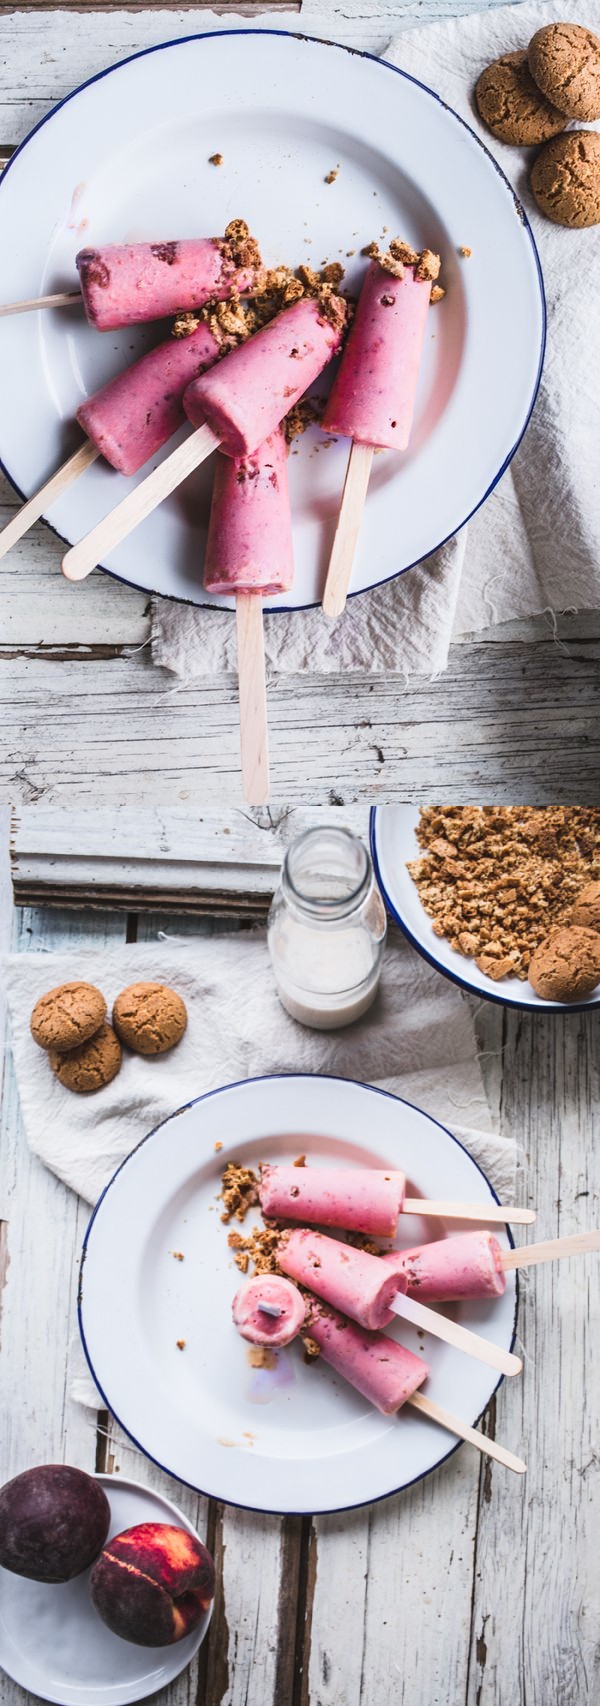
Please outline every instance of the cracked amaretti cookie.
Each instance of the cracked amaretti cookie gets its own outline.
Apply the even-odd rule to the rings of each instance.
[[[64,1087],[75,1093],[88,1094],[98,1091],[110,1082],[117,1074],[121,1066],[122,1054],[120,1043],[111,1026],[104,1022],[96,1034],[76,1048],[64,1053],[49,1049],[49,1062],[54,1073]]]
[[[496,138],[508,144],[526,146],[539,145],[565,129],[566,118],[544,95],[536,84],[529,69],[527,51],[507,52],[492,63],[481,73],[475,88],[475,99],[480,116],[487,127]]]
[[[113,1023],[118,1036],[131,1050],[143,1055],[155,1055],[168,1051],[180,1041],[187,1026],[187,1013],[185,1005],[179,994],[167,986],[154,982],[139,982],[128,987],[118,996],[113,1009]]]
[[[51,1049],[58,1053],[64,1053],[83,1043],[98,1032],[106,1017],[107,1007],[104,997],[96,987],[84,981],[72,981],[53,988],[40,997],[33,1010],[30,1021],[31,1034],[38,1045],[47,1050]]]
[[[600,117],[600,39],[586,27],[571,23],[558,22],[541,27],[532,37],[528,51],[528,63],[532,76],[542,93],[569,119],[590,122]]]
[[[600,132],[586,130],[576,130],[555,138],[543,147],[533,165],[530,178],[532,192],[541,211],[552,221],[570,228],[590,227],[600,222]]]

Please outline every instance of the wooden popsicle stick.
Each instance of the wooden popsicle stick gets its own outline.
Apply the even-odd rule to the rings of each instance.
[[[357,542],[363,516],[375,447],[354,441],[351,447],[340,510],[323,594],[322,605],[325,616],[332,620],[341,614],[345,606],[350,583]]]
[[[55,308],[65,306],[74,306],[82,302],[82,296],[79,290],[71,292],[61,292],[47,295],[34,299],[27,299],[11,304],[0,305],[0,317],[47,308]]]
[[[26,501],[9,523],[0,532],[0,559],[4,557],[14,544],[25,534],[67,487],[85,471],[100,456],[100,450],[87,438],[80,447],[30,499]]]
[[[63,574],[72,581],[82,580],[192,472],[219,446],[219,440],[205,424],[190,435],[170,456],[147,476],[87,535],[67,552],[62,564]]]
[[[600,1230],[594,1229],[587,1232],[547,1241],[536,1244],[502,1252],[501,1263],[504,1270],[509,1270],[590,1252],[600,1251]]]
[[[260,805],[268,801],[270,790],[266,688],[262,602],[259,594],[239,593],[236,597],[241,759],[244,795],[250,805]]]
[[[410,1298],[399,1294],[389,1306],[395,1314],[441,1339],[457,1349],[506,1375],[513,1376],[522,1371],[522,1359],[446,1317]]]
[[[459,1417],[443,1408],[419,1392],[414,1392],[407,1401],[413,1408],[460,1438],[476,1447],[482,1454],[493,1458],[506,1467],[519,1474],[526,1473],[527,1465],[504,1447],[463,1422]]]
[[[401,1208],[402,1213],[478,1221],[482,1223],[503,1224],[509,1223],[521,1225],[532,1224],[536,1218],[536,1212],[527,1209],[491,1204],[476,1204],[469,1202],[457,1202],[433,1201],[418,1198],[414,1199],[405,1198]]]

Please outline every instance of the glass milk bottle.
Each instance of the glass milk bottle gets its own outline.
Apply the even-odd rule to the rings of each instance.
[[[285,855],[279,887],[271,905],[268,922],[268,941],[279,997],[290,1015],[304,1025],[319,1029],[331,1029],[350,1024],[365,1014],[376,994],[387,928],[385,909],[374,878],[370,856],[361,840],[345,828],[323,827],[308,830],[295,839]]]

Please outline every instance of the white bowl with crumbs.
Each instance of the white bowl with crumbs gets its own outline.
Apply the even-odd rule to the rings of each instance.
[[[584,808],[539,808],[539,813],[573,813],[573,838],[578,846],[560,859],[550,820],[538,818],[546,837],[538,833],[531,808],[494,808],[494,821],[483,824],[481,808],[454,808],[458,830],[458,811],[478,814],[473,826],[479,840],[478,856],[470,856],[468,843],[459,838],[443,849],[444,835],[436,835],[434,825],[444,827],[444,807],[435,808],[435,820],[422,815],[415,805],[373,807],[370,826],[371,849],[377,879],[390,914],[419,953],[449,979],[471,992],[508,1007],[567,1013],[600,1006],[600,984],[586,999],[564,1002],[541,999],[524,976],[511,969],[510,955],[521,955],[520,971],[527,956],[526,941],[533,943],[536,929],[545,937],[556,924],[566,922],[563,911],[571,896],[597,875],[592,853],[579,847],[575,827],[594,815]],[[432,865],[430,892],[415,881],[407,866],[427,859]],[[433,925],[443,928],[443,917],[457,919],[456,893],[472,885],[474,893],[461,893],[459,929],[448,927],[448,934],[438,934]],[[492,946],[481,940],[482,916],[501,931],[502,941]],[[548,888],[536,891],[544,898],[534,906],[535,887],[530,875],[541,870]],[[456,864],[460,863],[460,878],[445,882],[443,871]],[[518,848],[528,843],[522,829],[526,828],[534,866]],[[421,824],[430,846],[420,845],[418,833]],[[517,908],[525,912],[523,923],[514,921]],[[600,814],[596,814],[598,846],[600,850]],[[462,936],[464,952],[451,944]],[[521,869],[524,890],[513,875]],[[493,911],[482,914],[481,902]],[[569,861],[567,879],[564,874],[565,858]],[[426,909],[419,888],[432,910]],[[484,861],[490,876],[484,877]]]

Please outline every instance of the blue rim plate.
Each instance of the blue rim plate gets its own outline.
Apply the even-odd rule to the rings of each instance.
[[[335,1077],[292,1074],[250,1079],[200,1096],[150,1132],[120,1166],[99,1200],[86,1233],[80,1269],[79,1322],[86,1358],[102,1399],[137,1446],[163,1469],[201,1492],[241,1507],[281,1513],[302,1513],[350,1508],[388,1496],[428,1474],[458,1448],[445,1432],[408,1409],[399,1418],[384,1418],[325,1367],[307,1367],[294,1344],[280,1354],[276,1370],[253,1370],[231,1320],[231,1302],[239,1281],[218,1204],[221,1171],[228,1159],[255,1167],[261,1158],[294,1158],[302,1148],[315,1163],[328,1157],[340,1164],[398,1164],[408,1175],[411,1192],[494,1204],[499,1200],[485,1175],[454,1136],[420,1109],[379,1089]],[[425,1344],[404,1321],[392,1328],[393,1337],[425,1356],[431,1368],[426,1392],[471,1424],[481,1416],[499,1383],[493,1371],[429,1337]],[[518,1290],[514,1273],[501,1300],[457,1305],[458,1319],[509,1349],[514,1343]],[[404,1248],[433,1235],[433,1222],[411,1215],[402,1223],[398,1241]],[[513,1243],[509,1228],[497,1230],[506,1249]]]
[[[415,835],[420,813],[418,806],[372,806],[370,814],[370,846],[376,877],[389,912],[413,946],[434,968],[463,989],[503,1006],[543,1013],[576,1013],[600,1006],[600,987],[585,1001],[577,1003],[558,1003],[541,999],[528,984],[514,977],[496,983],[479,970],[473,961],[453,950],[447,940],[435,936],[431,921],[421,904],[417,889],[406,868],[406,862],[422,855]]]
[[[75,284],[74,255],[84,243],[197,233],[199,204],[206,230],[221,230],[232,215],[243,214],[258,233],[267,261],[343,259],[350,289],[360,287],[363,243],[394,231],[441,251],[447,299],[431,314],[411,447],[402,458],[389,453],[376,459],[353,581],[355,594],[393,578],[429,554],[465,523],[500,480],[527,426],[539,387],[545,340],[544,294],[537,250],[522,207],[494,159],[468,125],[431,90],[385,60],[290,32],[237,30],[198,34],[143,50],[91,78],[54,107],[16,150],[0,182],[1,296],[7,301]],[[0,322],[0,462],[21,495],[30,495],[79,442],[70,425],[78,403],[150,342],[147,328],[99,336],[88,327],[80,309],[10,317]],[[193,603],[205,602],[200,582],[212,474],[204,468],[111,554],[104,568],[129,584]],[[311,608],[320,597],[348,454],[347,441],[324,447],[313,429],[290,459],[296,559],[295,591],[268,609]],[[53,505],[48,517],[57,534],[72,543],[106,513],[131,485],[99,461]],[[215,148],[224,155],[222,169],[208,164]],[[334,185],[323,184],[330,167],[341,166]],[[473,256],[466,264],[456,252],[467,241]]]

